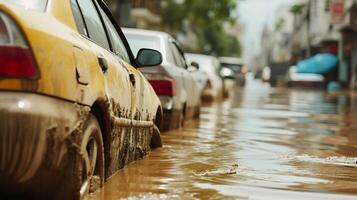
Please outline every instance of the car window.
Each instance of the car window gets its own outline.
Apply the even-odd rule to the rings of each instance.
[[[112,52],[114,53],[122,59],[129,63],[130,63],[128,53],[122,40],[116,29],[112,23],[109,18],[104,11],[100,8],[99,8],[105,25],[108,31],[108,33],[112,48]]]
[[[0,2],[4,2],[17,5],[18,6],[24,7],[24,8],[33,10],[44,11],[45,9],[47,4],[47,0],[0,0]]]
[[[185,60],[179,51],[176,45],[172,42],[171,41],[170,46],[171,47],[173,54],[174,58],[178,67],[185,68],[186,68]]]
[[[80,34],[88,37],[87,29],[86,29],[83,17],[79,8],[78,4],[76,0],[71,0],[71,5],[73,14],[78,31]]]
[[[241,64],[227,63],[221,62],[221,67],[224,67],[229,68],[235,71],[239,71],[241,69],[242,65]]]
[[[141,48],[148,48],[160,51],[160,39],[157,37],[141,35],[128,33],[125,33],[127,39],[129,43],[129,45],[134,55],[136,56],[138,52]]]
[[[77,0],[79,6],[84,18],[84,21],[88,31],[88,35],[91,40],[97,44],[108,50],[110,50],[109,45],[103,25],[101,22],[99,15],[92,0]]]
[[[181,63],[181,67],[185,68],[185,69],[187,68],[187,64],[184,56],[184,53],[179,45],[176,41],[173,41],[174,47],[175,45],[177,52],[178,50],[180,62]]]

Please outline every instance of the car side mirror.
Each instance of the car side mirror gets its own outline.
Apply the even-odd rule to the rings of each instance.
[[[193,61],[187,69],[189,72],[195,72],[199,70],[199,64],[198,63]]]
[[[146,67],[160,65],[162,62],[162,55],[159,51],[151,49],[143,48],[139,50],[139,51],[136,58],[136,62],[138,65],[138,67]]]
[[[198,71],[200,67],[198,63],[194,61],[193,62],[192,61],[190,65],[195,68],[196,68],[197,72]]]

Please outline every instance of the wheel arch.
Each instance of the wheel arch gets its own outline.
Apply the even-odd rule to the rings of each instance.
[[[163,112],[161,107],[160,105],[157,109],[156,116],[154,121],[153,134],[150,143],[150,148],[153,149],[157,148],[162,147],[162,143],[161,134],[160,132],[163,120]]]
[[[160,130],[162,129],[163,123],[163,111],[160,105],[157,109],[154,121],[154,123],[159,129]]]
[[[110,133],[111,127],[110,116],[107,102],[103,100],[98,100],[93,103],[93,104],[91,108],[91,112],[96,118],[98,122],[101,129],[103,142],[104,147],[104,151],[105,163],[104,162],[105,168],[105,178],[108,178],[108,167],[109,159],[111,158],[108,157],[110,150]]]

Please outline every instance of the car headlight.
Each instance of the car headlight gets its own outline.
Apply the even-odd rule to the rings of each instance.
[[[220,71],[220,75],[224,77],[231,76],[235,75],[234,74],[233,70],[229,68],[222,68]]]

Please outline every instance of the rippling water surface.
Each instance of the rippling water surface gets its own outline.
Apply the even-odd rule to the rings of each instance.
[[[200,119],[189,123],[181,130],[163,133],[164,147],[151,153],[148,157],[129,166],[119,172],[107,182],[102,190],[93,195],[92,199],[231,199],[357,199],[357,96],[352,93],[329,94],[321,91],[298,89],[272,88],[268,85],[257,81],[250,81],[245,88],[233,88],[230,98],[222,103],[203,106]]]

